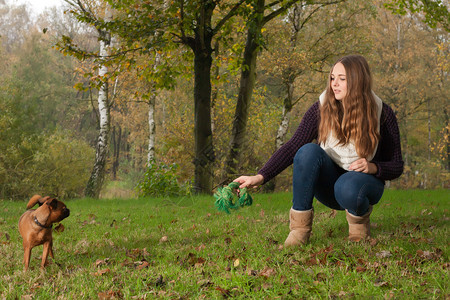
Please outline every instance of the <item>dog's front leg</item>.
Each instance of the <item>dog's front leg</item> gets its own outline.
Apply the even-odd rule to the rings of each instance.
[[[29,267],[30,258],[31,256],[31,252],[32,248],[29,246],[24,245],[24,270],[27,271]]]
[[[49,247],[49,256],[54,260],[53,248],[51,247],[53,247],[53,243],[51,239]]]
[[[43,244],[43,251],[41,265],[41,270],[42,268],[43,270],[47,263],[47,259],[51,248],[51,241],[48,241]]]

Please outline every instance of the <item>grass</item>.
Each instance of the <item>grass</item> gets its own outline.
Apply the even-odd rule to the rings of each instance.
[[[323,299],[332,298],[355,299],[449,299],[449,203],[448,190],[432,191],[415,190],[407,191],[387,190],[381,202],[375,206],[372,216],[372,237],[370,241],[355,244],[346,241],[348,227],[343,212],[334,212],[316,202],[312,239],[308,245],[297,249],[283,249],[282,245],[288,233],[288,215],[291,199],[290,193],[272,194],[254,194],[254,206],[241,209],[229,215],[218,213],[213,206],[214,198],[202,196],[192,198],[108,200],[78,199],[65,202],[71,210],[71,216],[62,222],[65,227],[64,233],[54,233],[54,246],[55,258],[43,273],[38,268],[42,247],[34,247],[29,271],[24,273],[22,263],[23,251],[16,223],[26,207],[24,202],[0,201],[0,299],[152,299],[156,298],[181,299],[249,298],[254,299]]]

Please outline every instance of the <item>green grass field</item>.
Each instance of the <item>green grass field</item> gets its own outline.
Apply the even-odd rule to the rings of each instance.
[[[355,299],[449,299],[449,236],[450,200],[448,190],[433,191],[415,190],[405,191],[387,190],[372,214],[372,238],[368,241],[354,244],[346,240],[348,229],[344,212],[335,212],[316,202],[312,237],[308,245],[295,249],[283,249],[282,245],[288,233],[288,214],[291,203],[291,194],[254,194],[254,204],[227,215],[216,211],[213,197],[157,199],[104,200],[82,199],[65,201],[72,215],[61,223],[66,227],[63,233],[53,233],[55,258],[42,274],[39,269],[42,246],[34,248],[29,271],[23,272],[23,248],[17,225],[18,219],[25,210],[26,202],[0,201],[0,299],[7,299],[190,299],[239,298],[262,299],[325,299],[332,298]]]

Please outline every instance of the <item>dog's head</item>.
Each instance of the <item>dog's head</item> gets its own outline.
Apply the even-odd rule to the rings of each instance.
[[[42,197],[38,195],[34,195],[30,200],[27,206],[27,210],[28,209],[32,208],[35,204],[39,204],[39,208],[35,211],[39,214],[44,214],[49,217],[45,218],[52,223],[59,222],[66,218],[70,215],[70,211],[63,202],[58,200],[58,199],[47,196],[46,197]]]

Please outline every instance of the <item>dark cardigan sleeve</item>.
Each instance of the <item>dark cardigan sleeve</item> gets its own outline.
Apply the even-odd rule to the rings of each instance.
[[[403,172],[404,163],[402,158],[400,138],[398,125],[396,117],[392,109],[387,105],[383,103],[383,107],[380,128],[380,133],[381,137],[376,154],[372,161],[377,165],[378,170],[375,176],[383,180],[392,180],[398,178]]]
[[[303,117],[301,123],[292,137],[292,138],[276,151],[259,171],[258,174],[261,174],[264,178],[264,183],[265,183],[276,176],[293,163],[294,156],[300,147],[315,140],[318,134],[319,116],[319,100],[308,109],[308,110]]]

